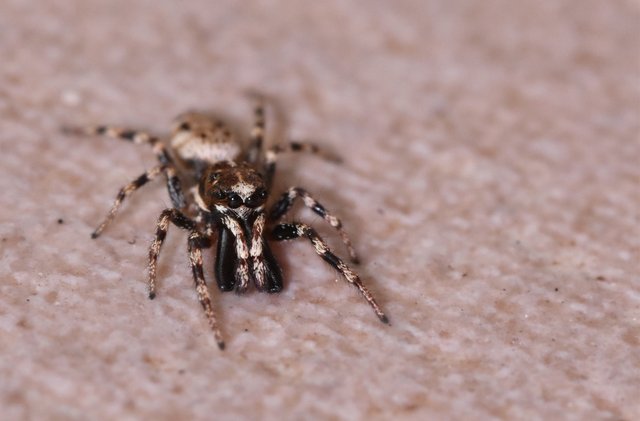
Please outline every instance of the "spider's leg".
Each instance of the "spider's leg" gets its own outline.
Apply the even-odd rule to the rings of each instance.
[[[179,209],[183,209],[187,207],[186,201],[183,194],[181,182],[177,175],[177,172],[172,160],[168,159],[163,161],[168,163],[165,172],[167,180],[167,188],[171,202],[174,207]]]
[[[313,198],[305,189],[298,187],[292,187],[286,191],[281,197],[273,206],[269,215],[270,220],[274,221],[279,219],[287,213],[291,208],[296,198],[301,197],[305,206],[309,208],[315,213],[320,216],[335,229],[337,230],[343,242],[347,248],[350,258],[353,263],[358,263],[359,260],[351,242],[349,237],[343,229],[341,220],[333,215],[322,205]]]
[[[388,319],[375,300],[372,294],[362,283],[358,275],[341,260],[341,259],[331,252],[327,245],[312,228],[305,224],[299,223],[293,223],[289,224],[281,224],[274,227],[272,231],[272,238],[278,241],[288,240],[302,237],[306,237],[312,244],[317,254],[330,265],[344,276],[347,281],[357,287],[365,299],[369,303],[380,320],[384,323],[389,323]]]
[[[285,144],[273,146],[265,152],[265,161],[264,159],[266,185],[270,187],[272,183],[275,172],[277,161],[280,154],[290,152],[301,152],[313,154],[330,161],[338,163],[342,160],[337,156],[321,149],[315,143],[293,141]]]
[[[157,137],[153,136],[146,132],[118,127],[103,125],[94,125],[96,126],[78,127],[63,127],[62,132],[73,135],[81,135],[94,136],[96,135],[103,136],[115,139],[119,139],[138,144],[148,144],[152,146],[160,141]]]
[[[186,203],[182,191],[180,180],[177,178],[175,163],[158,137],[150,135],[146,132],[110,126],[100,125],[82,128],[70,127],[64,127],[62,132],[75,135],[97,135],[104,136],[115,139],[120,139],[137,144],[147,144],[151,146],[160,164],[166,166],[167,187],[173,206],[177,208],[184,208]]]
[[[91,235],[94,239],[98,237],[115,216],[124,199],[131,195],[135,191],[162,173],[167,168],[163,165],[157,165],[144,173],[120,189],[107,216]]]
[[[196,231],[196,224],[177,209],[165,209],[160,215],[157,222],[155,237],[150,247],[149,254],[148,271],[149,269],[148,290],[150,299],[155,298],[156,272],[157,262],[159,254],[167,233],[170,222],[182,229],[192,232]]]
[[[223,350],[225,346],[212,306],[208,290],[203,273],[202,248],[210,246],[208,240],[196,231],[192,231],[189,237],[188,246],[189,254],[189,258],[192,270],[198,298],[202,306],[208,320],[210,326],[214,333],[214,336],[219,348]]]
[[[156,234],[149,251],[149,299],[155,298],[155,287],[157,259],[168,230],[169,222],[183,229],[190,231],[188,242],[188,246],[189,258],[198,297],[203,308],[212,330],[219,348],[224,349],[225,345],[212,307],[211,302],[203,272],[202,249],[210,247],[211,243],[208,237],[204,236],[197,231],[195,223],[190,219],[176,209],[165,209],[161,214],[158,220]]]
[[[250,146],[247,155],[247,161],[253,163],[258,161],[264,140],[265,130],[265,124],[264,101],[261,96],[251,94],[255,101],[254,110],[254,124],[251,131],[250,138]]]

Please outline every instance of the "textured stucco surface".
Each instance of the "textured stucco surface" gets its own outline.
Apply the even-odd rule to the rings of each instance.
[[[306,2],[34,1],[2,0],[0,10],[0,420],[37,419],[271,419],[640,419],[640,7],[636,1],[492,1]],[[286,290],[280,295],[212,293],[227,341],[225,352],[216,349],[195,295],[185,253],[185,234],[172,229],[161,258],[159,291],[156,301],[145,299],[146,255],[157,215],[169,202],[161,182],[147,187],[128,202],[114,224],[95,242],[88,235],[106,212],[118,188],[154,163],[148,149],[108,140],[63,137],[57,130],[62,124],[117,123],[164,133],[175,115],[190,108],[221,111],[247,130],[251,108],[241,92],[255,88],[277,99],[290,136],[315,138],[343,154],[346,162],[340,167],[311,158],[289,156],[281,165],[277,186],[304,185],[342,218],[364,260],[359,270],[390,316],[392,326],[381,325],[361,298],[316,257],[308,244],[294,243],[276,249],[287,276]],[[310,222],[342,253],[335,236],[318,218],[299,210],[300,218]]]

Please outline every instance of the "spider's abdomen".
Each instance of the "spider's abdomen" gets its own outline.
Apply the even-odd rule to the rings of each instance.
[[[198,161],[212,164],[222,161],[234,161],[238,159],[242,151],[241,146],[233,136],[231,132],[222,122],[214,120],[207,115],[196,113],[188,113],[178,117],[170,142],[171,148],[180,159],[189,162]]]

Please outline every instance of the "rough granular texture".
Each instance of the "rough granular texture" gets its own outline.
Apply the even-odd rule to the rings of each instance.
[[[301,2],[291,1],[37,1],[3,0],[0,9],[0,400],[1,419],[83,420],[88,419],[603,419],[640,419],[640,5],[635,1],[346,1]],[[105,139],[65,137],[58,130],[63,124],[114,123],[166,134],[172,117],[188,109],[209,110],[229,116],[240,130],[248,130],[252,113],[243,91],[256,89],[277,100],[270,113],[271,143],[285,136],[316,139],[345,157],[341,166],[293,154],[281,161],[275,192],[294,184],[304,186],[342,219],[364,261],[357,269],[390,316],[391,326],[382,325],[354,289],[348,286],[301,241],[276,247],[287,280],[284,293],[233,295],[210,290],[228,342],[225,352],[218,351],[196,297],[187,260],[185,233],[172,228],[160,260],[158,297],[152,302],[145,297],[146,259],[157,216],[170,202],[161,181],[136,193],[104,235],[95,241],[88,236],[107,211],[119,187],[155,164],[149,149]],[[299,209],[298,218],[312,224],[342,254],[339,239],[318,217]],[[213,255],[207,254],[207,279],[212,279]]]

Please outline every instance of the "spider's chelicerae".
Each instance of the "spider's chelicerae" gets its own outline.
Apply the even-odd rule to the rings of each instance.
[[[211,303],[203,272],[202,249],[216,245],[215,276],[220,290],[244,292],[252,281],[258,290],[273,293],[281,291],[283,287],[282,272],[270,248],[268,240],[279,241],[304,237],[310,241],[318,255],[358,289],[382,322],[388,323],[388,319],[359,277],[343,260],[334,254],[313,228],[301,222],[277,223],[290,210],[297,197],[336,230],[344,243],[353,262],[357,263],[358,259],[340,220],[319,203],[303,188],[291,187],[279,197],[267,212],[266,205],[269,197],[278,157],[283,152],[306,152],[323,155],[316,145],[303,142],[292,142],[262,150],[265,125],[263,101],[257,100],[255,108],[255,122],[251,132],[249,148],[244,152],[241,144],[222,123],[204,114],[190,113],[178,117],[167,146],[158,138],[144,132],[106,126],[66,130],[74,134],[102,135],[151,146],[159,162],[120,190],[107,216],[91,235],[96,239],[112,220],[125,198],[161,174],[166,176],[168,191],[173,207],[163,210],[157,222],[156,234],[149,251],[148,284],[149,298],[155,298],[157,259],[170,223],[189,232],[188,252],[197,294],[221,350],[225,347]],[[182,186],[188,187],[186,196]]]

